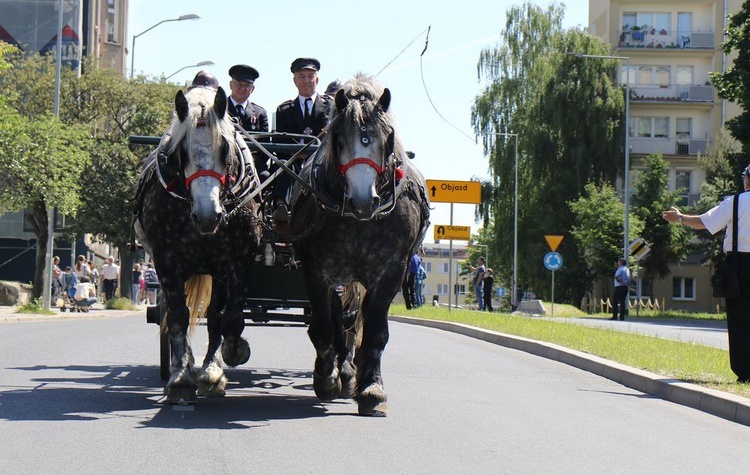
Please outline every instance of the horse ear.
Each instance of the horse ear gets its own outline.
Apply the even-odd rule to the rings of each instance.
[[[387,112],[390,104],[391,98],[391,94],[388,88],[385,88],[382,95],[381,96],[378,101],[378,105],[381,107],[384,112]]]
[[[186,118],[188,114],[189,109],[187,100],[180,89],[175,96],[175,109],[179,119],[182,123]]]
[[[214,109],[218,118],[223,119],[226,113],[227,109],[227,97],[225,92],[222,87],[219,87],[215,96],[214,105]]]
[[[345,109],[348,104],[349,101],[343,89],[341,89],[336,93],[335,98],[335,102],[337,110],[342,111]]]

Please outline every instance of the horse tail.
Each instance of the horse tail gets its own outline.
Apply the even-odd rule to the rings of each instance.
[[[211,275],[205,274],[195,274],[189,278],[185,285],[186,305],[190,311],[189,326],[189,332],[193,333],[199,319],[206,317],[206,314],[211,301],[212,289],[212,279]]]
[[[212,287],[212,276],[205,274],[197,274],[190,277],[185,284],[186,305],[190,311],[189,324],[189,330],[192,334],[200,318],[205,318],[208,307],[211,301]],[[168,329],[168,313],[166,310],[166,304],[160,303],[163,314],[160,325],[160,333],[165,334]]]
[[[362,311],[362,304],[366,294],[366,289],[360,282],[351,282],[349,285],[345,286],[345,290],[341,296],[344,312],[345,330],[352,332],[355,336],[355,348],[360,346],[362,341],[362,333],[364,322],[364,317]]]

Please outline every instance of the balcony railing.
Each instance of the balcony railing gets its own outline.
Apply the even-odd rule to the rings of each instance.
[[[642,48],[665,49],[712,49],[716,47],[715,42],[715,34],[712,32],[677,31],[648,29],[638,30],[619,30],[619,47],[624,48]]]
[[[638,85],[631,86],[631,101],[683,102],[703,102],[712,103],[714,100],[714,91],[713,87],[709,85],[703,86],[677,85],[666,86]]]
[[[660,152],[663,155],[695,155],[699,153],[705,153],[710,141],[708,140],[673,138],[654,138],[630,137],[629,141],[631,153],[648,155],[656,151]]]

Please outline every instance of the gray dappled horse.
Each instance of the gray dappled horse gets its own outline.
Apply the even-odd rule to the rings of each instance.
[[[259,235],[258,210],[254,200],[241,204],[249,189],[257,184],[257,177],[245,144],[239,137],[226,112],[227,98],[224,91],[198,87],[184,94],[180,90],[176,95],[173,121],[156,150],[152,152],[141,176],[136,197],[134,226],[137,237],[152,257],[159,276],[166,318],[161,328],[168,332],[171,349],[170,378],[166,386],[167,401],[171,403],[190,402],[196,398],[196,389],[205,396],[224,396],[226,381],[217,353],[220,344],[223,361],[232,367],[245,363],[250,357],[250,346],[241,336],[244,326],[243,308],[247,271],[254,261]],[[196,371],[187,333],[199,311],[205,312],[209,336],[208,350],[200,372]]]
[[[301,176],[310,186],[305,187],[295,184],[292,200],[292,222],[295,250],[302,264],[313,316],[308,332],[317,354],[313,382],[316,395],[323,400],[353,396],[358,403],[359,414],[386,415],[387,407],[380,367],[382,354],[388,340],[387,310],[401,286],[409,259],[421,243],[429,223],[429,204],[423,177],[406,156],[389,111],[391,95],[370,77],[360,74],[345,84],[335,97],[335,106],[319,149],[302,170]],[[344,283],[364,289],[353,368],[349,362],[349,353],[341,334],[340,304],[332,300],[334,287]]]

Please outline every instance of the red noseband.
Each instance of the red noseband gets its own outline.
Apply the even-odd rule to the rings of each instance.
[[[199,170],[191,175],[185,179],[185,186],[189,189],[192,181],[202,176],[206,176],[213,177],[217,179],[221,182],[223,188],[226,184],[226,179],[225,175],[223,175],[213,170]]]
[[[355,158],[346,164],[342,165],[339,165],[339,171],[343,176],[349,168],[357,164],[364,164],[368,165],[373,168],[378,172],[378,175],[383,174],[384,168],[373,161],[372,159],[359,157],[361,158]]]

